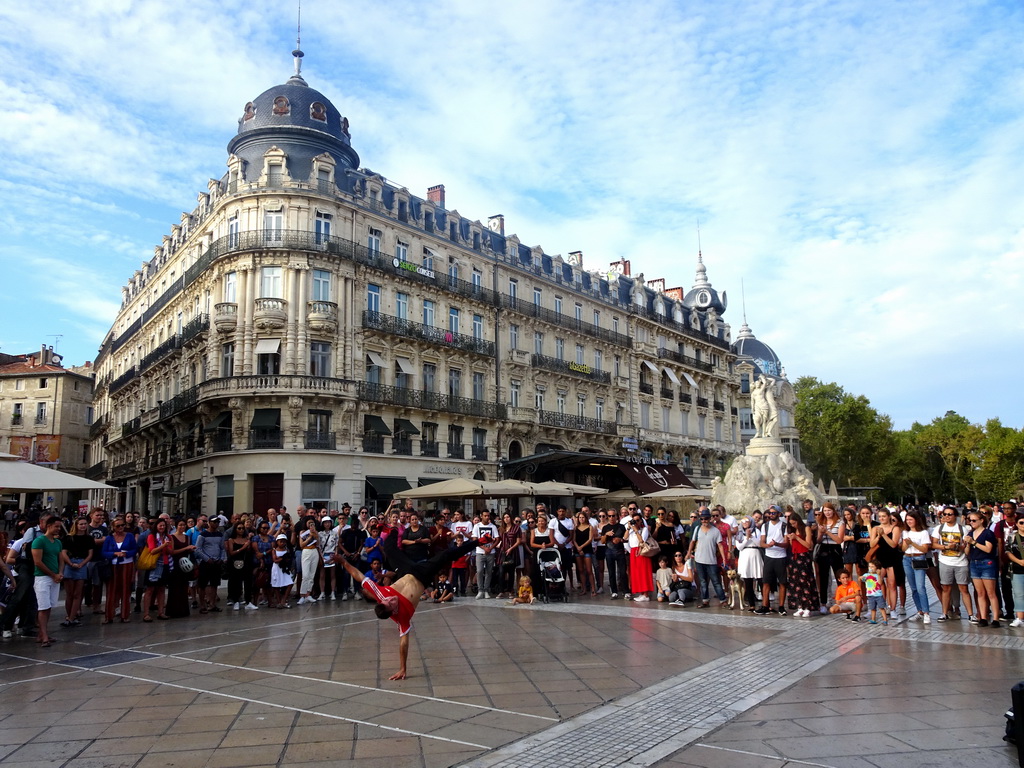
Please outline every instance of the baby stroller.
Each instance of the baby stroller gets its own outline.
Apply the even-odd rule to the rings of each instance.
[[[568,603],[568,595],[564,576],[561,567],[561,556],[557,549],[548,548],[539,550],[537,554],[538,567],[541,575],[541,581],[544,591],[542,597],[545,603],[555,600],[560,600]]]

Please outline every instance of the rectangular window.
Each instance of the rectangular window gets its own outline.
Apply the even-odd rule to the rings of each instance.
[[[621,357],[618,355],[614,355],[614,374],[617,376],[621,376]]]
[[[463,443],[464,428],[462,426],[450,425],[448,429],[448,443],[452,446],[461,446]]]
[[[534,288],[533,293],[533,302],[535,306],[539,307],[542,303],[542,290],[539,288]]]
[[[671,409],[663,406],[661,410],[661,430],[665,432],[671,432]]]
[[[510,324],[509,329],[509,344],[511,350],[517,350],[519,342],[519,333],[520,327],[516,324]]]
[[[317,301],[323,301],[327,302],[331,301],[331,271],[314,269],[312,272],[312,300]]]
[[[483,339],[483,328],[484,324],[482,315],[474,314],[473,319],[472,329],[474,339]]]
[[[604,421],[604,400],[601,398],[597,398],[595,404],[595,418],[599,421]]]
[[[556,407],[557,413],[561,414],[565,414],[565,403],[566,393],[562,391],[558,391],[556,399]]]
[[[485,399],[485,377],[483,373],[477,372],[472,373],[472,398],[475,400],[481,401]]]
[[[424,247],[422,258],[422,266],[428,270],[433,271],[434,267],[434,253],[428,249]]]
[[[449,311],[449,317],[448,330],[454,334],[459,333],[460,319],[460,309],[452,307]]]
[[[586,399],[585,395],[579,394],[577,397],[577,416],[581,418],[585,416],[586,406]]]
[[[326,213],[317,212],[315,222],[315,241],[317,245],[324,245],[329,241],[331,234],[331,215]]]
[[[618,317],[612,317],[612,328],[613,332],[619,332],[619,321]]]
[[[227,273],[224,278],[224,302],[229,303],[237,303],[237,272],[232,271]]]
[[[230,248],[237,248],[239,244],[239,220],[237,214],[228,219],[228,243]]]
[[[585,364],[584,360],[585,350],[584,346],[580,344],[575,344],[576,358],[576,363],[579,365],[583,365]]]
[[[378,313],[381,311],[381,287],[374,284],[368,284],[367,289],[367,309],[369,312]]]
[[[556,337],[555,342],[555,356],[557,360],[564,360],[564,339]]]
[[[331,421],[331,412],[324,410],[316,410],[312,409],[308,411],[308,430],[311,435],[316,436],[325,436],[330,433]]]
[[[317,377],[330,377],[332,372],[331,367],[331,344],[326,342],[312,342],[310,345],[310,356],[309,375]]]
[[[640,402],[640,424],[641,428],[650,429],[650,404],[645,402]]]
[[[42,389],[46,389],[48,386],[48,379],[44,377],[39,379],[39,388]],[[179,315],[180,317],[180,312]]]
[[[280,373],[280,353],[273,353],[271,354],[261,354],[257,355],[257,374],[262,375],[276,375]]]
[[[436,364],[430,363],[423,363],[423,387],[426,392],[436,392],[437,367]]]
[[[271,266],[261,268],[261,291],[260,296],[263,298],[283,298],[282,271],[282,267]]]
[[[268,185],[272,187],[282,187],[283,171],[281,164],[271,164],[267,166],[268,178]]]
[[[374,358],[367,356],[365,364],[366,372],[366,382],[373,384],[382,384],[382,370],[380,366],[375,363]]]
[[[514,279],[509,279],[509,296],[514,300],[518,298],[518,281]]]
[[[448,395],[454,397],[461,397],[461,369],[454,368],[449,370]]]
[[[39,403],[37,403],[36,416],[35,420],[37,424],[42,424],[46,422],[47,418],[47,405],[44,401]]]
[[[222,344],[221,353],[221,377],[234,377],[235,342]]]
[[[698,437],[702,439],[706,437],[706,416],[698,413]]]
[[[513,379],[510,383],[510,400],[509,405],[512,407],[519,407],[520,403],[521,389],[521,382]]]
[[[536,410],[544,410],[545,390],[542,388],[537,388],[535,395],[535,406]]]
[[[603,370],[603,352],[599,349],[595,349],[594,356],[594,366],[596,370]]]
[[[667,348],[667,340],[665,336],[659,334],[657,338],[657,346],[659,350]]]
[[[451,263],[448,269],[449,285],[454,286],[458,284],[459,276],[459,265],[456,263]]]
[[[681,414],[680,434],[685,435],[689,435],[689,412],[684,410]]]
[[[396,295],[396,316],[400,319],[407,320],[409,313],[409,295],[405,293],[399,292]]]
[[[479,270],[474,268],[471,277],[471,283],[474,289],[474,292],[482,287],[482,272]]]
[[[367,248],[371,255],[378,256],[380,253],[381,248],[382,232],[374,228],[368,228]]]
[[[714,439],[717,441],[722,441],[723,429],[723,419],[716,416],[714,425],[715,437]]]
[[[403,262],[408,261],[408,244],[401,241],[397,241],[395,251],[395,257]]]
[[[473,447],[477,449],[485,447],[486,441],[487,430],[480,428],[473,428]]]
[[[283,213],[279,212],[266,212],[264,216],[264,237],[267,242],[281,242],[283,235]]]
[[[94,421],[94,406],[86,406],[85,411],[85,425],[91,425]]]
[[[744,394],[750,394],[750,377],[749,373],[743,373],[740,375],[741,393]]]
[[[599,327],[600,325],[600,311],[595,309],[593,312],[593,317],[592,321],[594,326]]]
[[[554,303],[554,310],[556,314],[561,314],[562,310],[562,306],[563,302],[562,297],[556,296]]]
[[[539,355],[543,354],[543,347],[544,337],[543,333],[535,331],[534,336],[534,353]]]
[[[430,327],[434,327],[435,317],[435,306],[433,300],[424,300],[423,305],[423,317],[422,321],[425,326]]]
[[[581,322],[583,315],[583,307],[581,303],[575,303],[574,308],[574,317],[577,322]]]

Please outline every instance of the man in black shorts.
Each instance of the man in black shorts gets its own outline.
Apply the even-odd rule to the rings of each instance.
[[[397,547],[399,533],[397,528],[393,528],[381,545],[385,558],[397,576],[389,586],[382,586],[367,578],[347,559],[341,561],[355,583],[361,584],[364,593],[368,598],[377,602],[374,610],[379,620],[390,619],[398,624],[400,631],[399,651],[400,655],[400,670],[388,679],[397,680],[406,679],[411,620],[426,587],[431,584],[438,573],[457,559],[482,543],[487,545],[488,541],[469,539],[459,547],[447,549],[421,562],[415,562]]]
[[[765,520],[762,525],[761,545],[763,549],[764,559],[762,593],[762,604],[754,612],[761,615],[771,613],[770,602],[770,594],[773,589],[778,588],[778,614],[786,615],[785,603],[787,580],[786,572],[788,560],[788,542],[785,535],[787,523],[779,520],[781,511],[780,507],[773,505],[767,511]]]

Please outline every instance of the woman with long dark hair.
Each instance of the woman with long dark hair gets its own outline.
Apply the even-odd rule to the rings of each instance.
[[[187,522],[182,519],[177,522],[175,532],[170,535],[173,542],[171,552],[174,563],[174,568],[171,575],[167,593],[166,615],[170,618],[184,618],[190,616],[189,599],[189,588],[197,575],[196,563],[192,554],[195,548],[187,535]]]
[[[135,572],[134,564],[137,551],[137,544],[135,536],[127,532],[124,517],[118,517],[113,521],[112,531],[104,540],[102,551],[103,557],[112,564],[112,573],[108,588],[103,624],[110,624],[113,620],[116,609],[120,607],[122,623],[130,623],[131,595]]]
[[[988,527],[989,521],[981,511],[969,514],[968,521],[972,531],[963,539],[968,548],[968,561],[970,574],[975,590],[978,614],[970,621],[981,627],[989,626],[995,628],[1000,628],[1000,605],[996,592],[996,581],[998,574],[997,541],[995,535]],[[987,619],[991,613],[992,618],[991,622]]]
[[[81,608],[87,574],[87,565],[92,559],[94,551],[94,540],[88,532],[89,522],[86,517],[79,517],[74,521],[71,532],[63,538],[60,559],[63,565],[63,584],[65,591],[65,602],[66,618],[62,625],[64,627],[80,626]]]
[[[816,558],[819,605],[819,611],[823,614],[828,612],[827,605],[829,601],[831,579],[834,574],[838,585],[838,575],[843,569],[842,546],[845,540],[845,524],[832,502],[825,501],[821,509],[821,518],[817,533],[817,554]]]
[[[589,585],[591,596],[596,596],[596,588],[594,583],[593,554],[594,531],[589,519],[585,513],[580,512],[576,515],[572,541],[576,565],[579,575],[579,590],[581,594],[585,594]]]
[[[874,557],[880,564],[884,579],[884,587],[886,599],[890,615],[895,616],[896,612],[898,593],[897,571],[902,572],[902,531],[900,525],[887,508],[881,507],[878,511],[878,525],[871,530],[871,547],[876,550]]]
[[[499,545],[496,550],[496,566],[500,579],[498,599],[514,597],[516,590],[516,578],[517,570],[520,566],[520,555],[522,539],[522,531],[520,526],[514,519],[511,513],[507,511],[503,513],[499,527],[500,531]]]
[[[787,506],[787,532],[786,537],[789,543],[790,558],[787,567],[787,577],[788,585],[787,598],[789,607],[797,617],[810,617],[810,612],[818,603],[818,598],[814,575],[812,554],[813,540],[812,528],[806,526],[800,515]]]
[[[931,545],[931,536],[924,519],[918,510],[909,510],[906,515],[907,530],[901,535],[901,547],[904,553],[903,564],[906,580],[910,586],[917,613],[910,620],[921,619],[925,625],[931,623],[927,593],[927,570],[931,560],[929,552]]]
[[[146,538],[146,548],[157,556],[156,563],[153,569],[149,571],[146,577],[146,586],[143,599],[143,622],[149,622],[153,621],[150,612],[155,597],[158,613],[157,618],[165,621],[168,617],[165,612],[166,598],[166,589],[170,579],[170,574],[173,567],[171,553],[174,543],[167,529],[167,521],[161,518],[157,520],[153,530]]]

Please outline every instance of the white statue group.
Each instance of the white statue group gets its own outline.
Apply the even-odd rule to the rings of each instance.
[[[776,438],[779,434],[779,415],[773,384],[767,376],[760,376],[751,387],[751,398],[753,420],[757,438]]]

